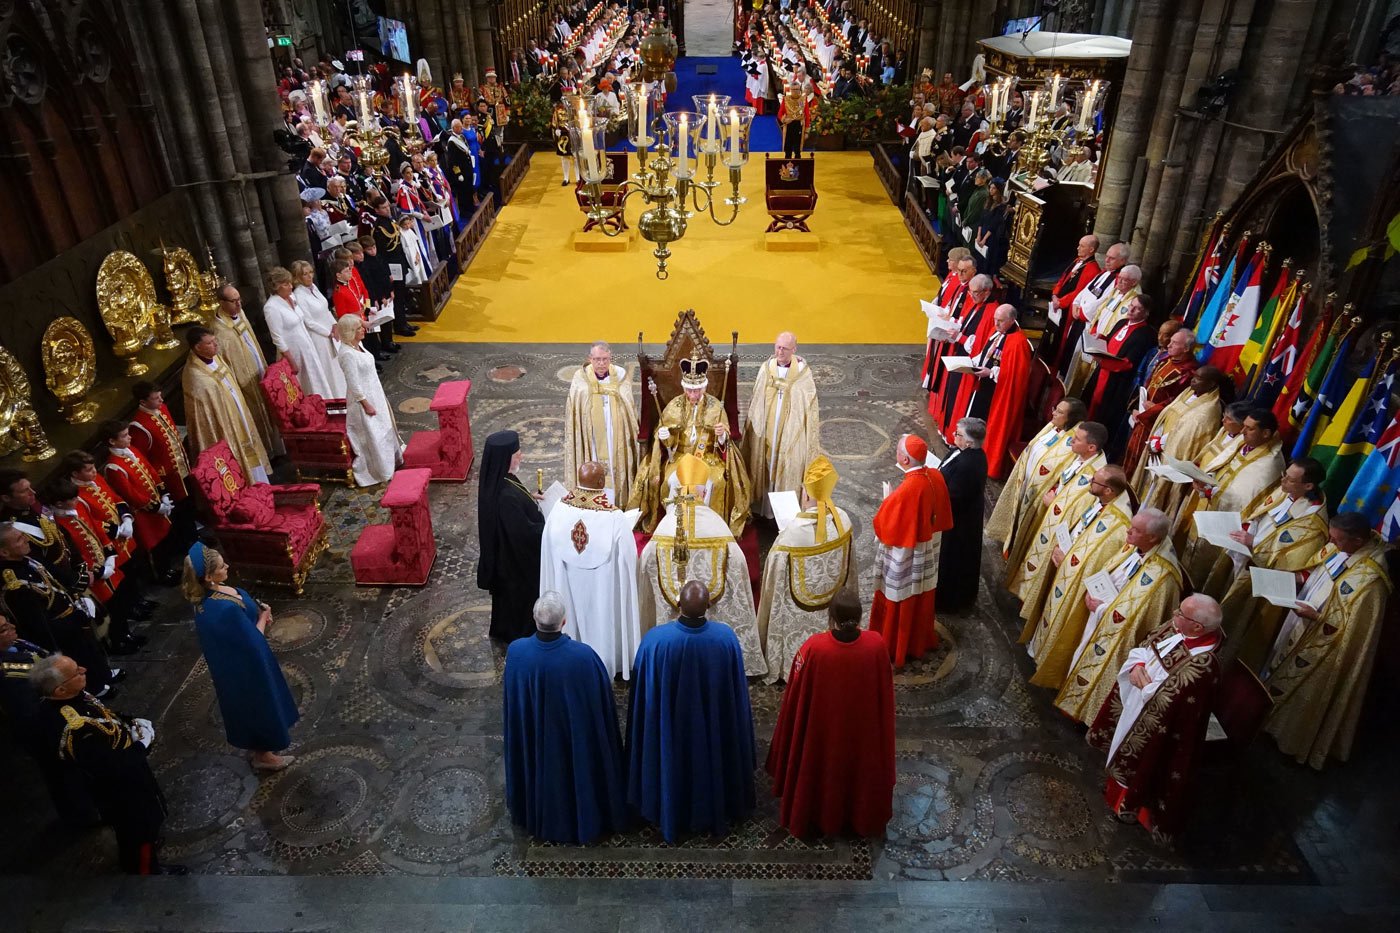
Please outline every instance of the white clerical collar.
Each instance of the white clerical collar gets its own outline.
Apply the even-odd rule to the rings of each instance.
[[[1295,497],[1290,496],[1286,496],[1280,505],[1270,512],[1270,516],[1276,526],[1285,522],[1289,516],[1289,512],[1296,501]]]

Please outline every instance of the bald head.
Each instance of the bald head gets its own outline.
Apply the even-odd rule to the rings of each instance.
[[[1127,476],[1121,466],[1113,465],[1108,465],[1096,471],[1093,476],[1093,492],[1101,501],[1106,503],[1111,501],[1127,490],[1129,484]]]
[[[1219,631],[1222,619],[1222,612],[1219,603],[1209,595],[1195,594],[1182,601],[1180,608],[1173,622],[1178,632],[1189,637],[1197,637]]]
[[[1017,310],[1012,304],[1002,304],[996,310],[994,316],[994,323],[997,331],[1004,334],[1010,332],[1017,324]]]
[[[580,487],[591,491],[600,491],[605,488],[607,475],[605,467],[601,463],[594,461],[589,461],[581,464],[578,469],[577,478]]]
[[[1085,260],[1095,255],[1099,249],[1100,241],[1094,234],[1089,234],[1080,238],[1077,248],[1077,259]]]
[[[690,580],[683,585],[678,596],[678,607],[683,616],[694,619],[701,619],[705,617],[710,604],[710,595],[707,587],[702,581]]]
[[[782,332],[775,338],[774,349],[774,358],[781,367],[790,365],[797,352],[797,342],[795,336],[792,332]]]

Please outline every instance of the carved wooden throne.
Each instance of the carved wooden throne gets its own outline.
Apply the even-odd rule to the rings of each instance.
[[[694,311],[690,309],[679,314],[660,360],[652,359],[642,348],[643,334],[639,332],[638,341],[639,382],[641,389],[638,440],[641,455],[647,454],[660,411],[674,398],[682,393],[680,362],[697,353],[710,363],[708,392],[723,403],[731,437],[737,440],[741,436],[739,424],[737,331],[733,331],[731,353],[727,356],[717,356]],[[657,394],[655,403],[648,388],[651,381],[655,382]]]

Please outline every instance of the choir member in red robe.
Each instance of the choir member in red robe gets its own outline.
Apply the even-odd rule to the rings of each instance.
[[[1189,328],[1182,328],[1170,336],[1165,359],[1149,376],[1143,386],[1146,391],[1146,407],[1139,411],[1139,398],[1129,398],[1129,422],[1131,429],[1123,462],[1124,470],[1131,476],[1145,450],[1154,425],[1162,411],[1185,391],[1197,384],[1196,378],[1199,365],[1195,357],[1195,336]],[[1211,367],[1206,367],[1214,372],[1199,380],[1204,394],[1219,383],[1218,371]]]
[[[1089,417],[1107,425],[1116,425],[1126,408],[1134,371],[1146,353],[1151,350],[1155,341],[1155,332],[1147,322],[1151,309],[1151,300],[1140,294],[1130,302],[1126,317],[1116,325],[1107,337],[1107,354],[1092,354],[1096,365],[1087,390]]]
[[[894,702],[892,672],[885,644],[878,632],[860,630],[861,608],[857,595],[842,590],[828,606],[830,630],[809,637],[795,655],[765,767],[773,781],[773,794],[781,799],[779,822],[795,836],[833,836],[849,831],[865,837],[882,835],[892,814],[892,799],[895,780]]]
[[[1103,271],[1096,259],[1099,241],[1096,236],[1089,234],[1080,238],[1075,257],[1051,290],[1049,316],[1051,323],[1058,326],[1055,340],[1046,344],[1043,353],[1047,353],[1053,348],[1055,362],[1068,357],[1068,349],[1078,342],[1086,323],[1074,315],[1071,310],[1075,300],[1081,291]]]
[[[927,445],[920,437],[904,435],[897,446],[896,461],[904,476],[900,484],[889,491],[872,521],[877,541],[876,571],[877,577],[869,628],[882,634],[895,667],[901,667],[909,657],[920,658],[939,645],[935,622],[935,591],[937,583],[941,534],[952,527],[952,508],[941,473],[926,467]]]
[[[188,460],[176,425],[164,402],[162,390],[153,382],[141,381],[133,385],[133,394],[138,406],[130,424],[131,441],[135,449],[141,452],[156,468],[164,484],[166,492],[177,505],[190,497],[185,482],[189,474]]]
[[[1088,743],[1108,753],[1105,800],[1123,822],[1139,822],[1157,838],[1173,836],[1184,827],[1192,799],[1196,773],[1204,748],[1206,732],[1221,672],[1216,650],[1220,642],[1221,609],[1214,599],[1198,593],[1185,599],[1170,621],[1152,632],[1140,646],[1133,649],[1120,669],[1116,683],[1087,734]]]
[[[957,247],[963,254],[961,258],[955,258],[950,251],[950,273],[939,293],[935,303],[949,316],[957,318],[963,302],[968,299],[968,286],[975,274],[975,264],[966,248]],[[930,336],[928,342],[920,386],[931,393],[929,405],[930,412],[934,411],[933,395],[941,393],[948,373],[938,362],[941,356],[958,353],[951,342],[937,340]]]
[[[972,280],[971,287],[975,295],[981,298],[965,317],[965,335],[959,352],[976,360],[987,350],[997,332],[995,324],[996,302],[991,299],[992,280],[989,276],[979,275]],[[949,377],[948,391],[944,394],[944,409],[935,419],[945,439],[951,437],[958,421],[967,416],[972,397],[978,389],[979,381],[973,374],[953,373]]]
[[[1019,327],[1015,307],[1005,303],[995,311],[993,333],[977,359],[978,371],[967,375],[965,382],[974,386],[964,417],[980,418],[987,422],[987,435],[983,447],[987,460],[988,475],[999,480],[1006,476],[1014,460],[1008,447],[1021,437],[1030,373],[1032,351],[1029,342]]]

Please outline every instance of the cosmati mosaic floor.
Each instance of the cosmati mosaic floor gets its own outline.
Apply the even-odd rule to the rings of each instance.
[[[1000,559],[986,554],[982,600],[973,612],[940,618],[944,646],[897,676],[898,774],[894,817],[883,840],[798,842],[776,826],[776,804],[764,794],[755,816],[724,839],[695,838],[672,847],[644,829],[583,848],[538,844],[513,830],[503,804],[500,722],[501,650],[486,638],[490,598],[475,587],[475,472],[466,485],[434,485],[432,503],[439,554],[430,585],[422,589],[355,588],[347,554],[364,522],[379,520],[378,491],[325,487],[332,543],[299,600],[272,589],[253,589],[275,607],[273,641],[302,709],[291,769],[260,780],[225,742],[213,693],[184,608],[173,595],[116,706],[155,719],[161,734],[153,760],[170,803],[165,857],[205,874],[498,875],[522,877],[863,880],[936,879],[1337,883],[1394,871],[1394,796],[1376,798],[1396,753],[1363,738],[1357,762],[1319,775],[1283,761],[1267,740],[1240,759],[1209,768],[1196,827],[1177,849],[1158,848],[1140,829],[1112,821],[1099,798],[1102,759],[1082,741],[1082,729],[1053,713],[1047,694],[1025,685],[1029,662],[1015,643],[1015,608],[987,581],[1000,579]],[[581,347],[415,345],[389,366],[385,379],[404,432],[431,426],[427,402],[440,381],[470,377],[473,426],[478,445],[490,431],[510,426],[523,435],[525,477],[542,468],[548,482],[559,477],[563,402],[569,376],[584,356]],[[821,388],[824,445],[842,475],[835,497],[857,520],[857,550],[868,571],[872,547],[869,522],[899,434],[924,427],[921,402],[914,390],[919,360],[904,347],[807,348]],[[105,831],[72,836],[51,829],[47,799],[22,760],[6,823],[8,868],[61,874],[113,872],[114,843]],[[754,683],[751,689],[762,762],[782,690]],[[742,377],[750,381],[767,348],[743,351]]]

